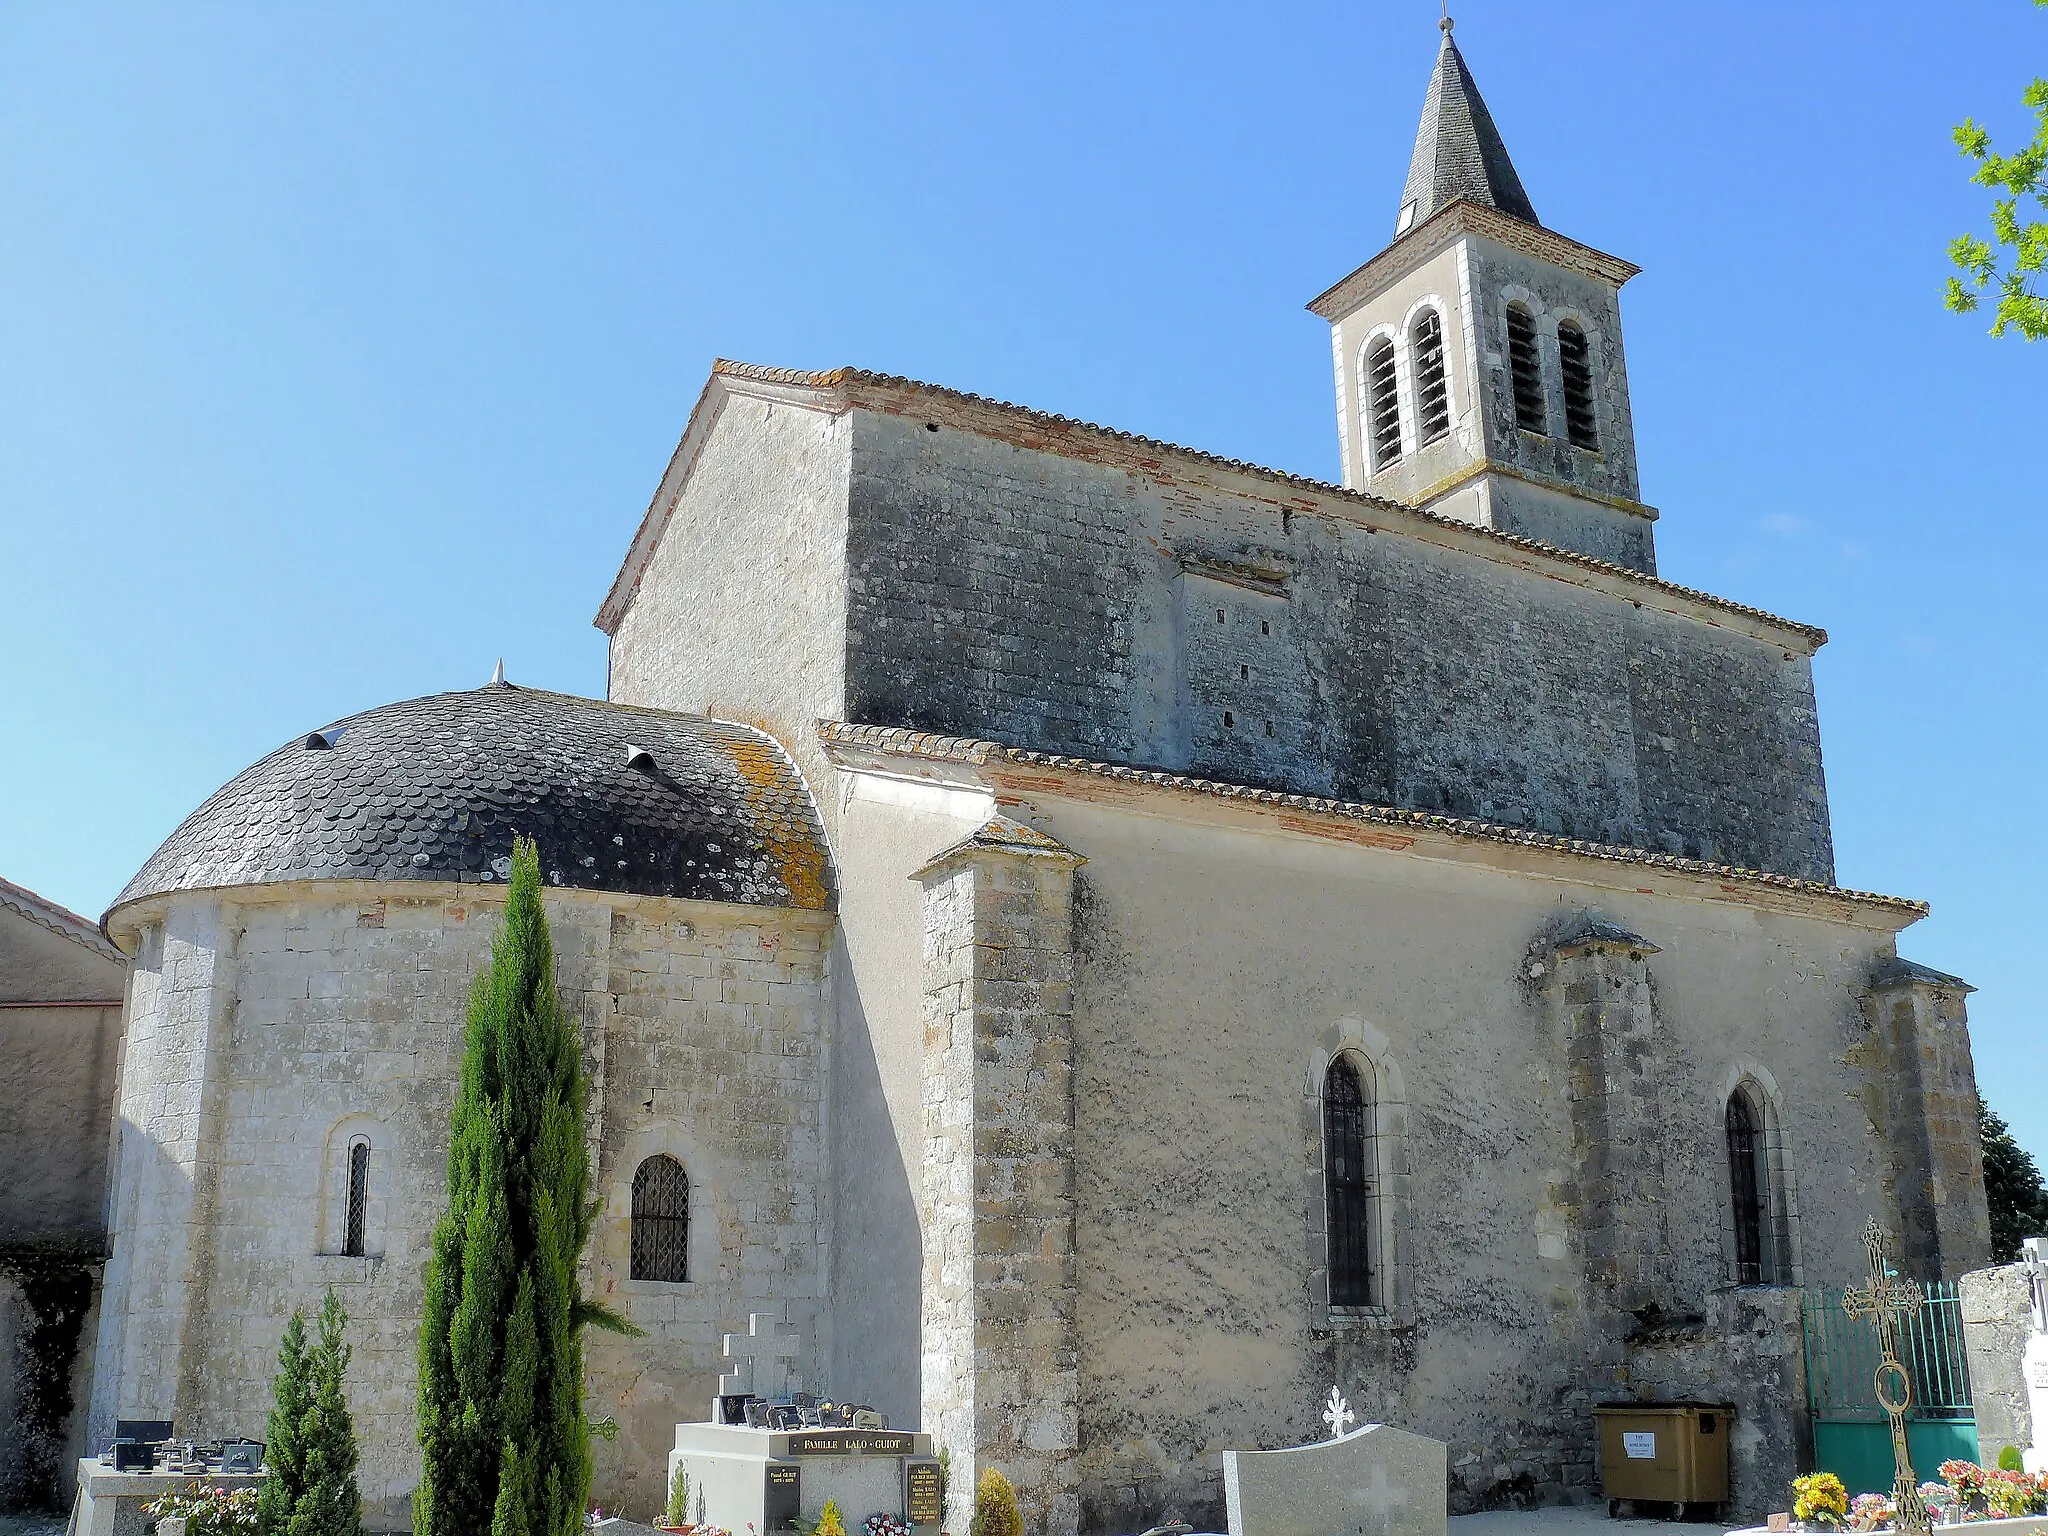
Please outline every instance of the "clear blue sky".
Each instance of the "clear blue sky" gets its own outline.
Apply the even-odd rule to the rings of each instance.
[[[1316,5],[745,6],[0,6],[0,873],[92,915],[204,794],[289,736],[373,703],[482,682],[501,653],[515,681],[601,694],[605,647],[590,622],[714,357],[896,371],[1329,479],[1338,474],[1326,330],[1301,305],[1386,243],[1437,38],[1435,0]],[[1623,298],[1643,478],[1667,576],[1830,629],[1817,671],[1842,882],[1931,900],[1903,951],[1969,978],[1981,1079],[2032,1148],[2048,1154],[2048,1051],[2043,1051],[2043,646],[2048,346],[2001,342],[1939,308],[1946,240],[1985,221],[1947,130],[1970,113],[2016,143],[2024,81],[2048,70],[2048,15],[2018,0],[1718,5],[1459,1],[1457,34],[1545,223],[1645,267]]]

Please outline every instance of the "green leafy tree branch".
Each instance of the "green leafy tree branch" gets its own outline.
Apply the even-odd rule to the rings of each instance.
[[[1971,181],[2005,195],[1995,197],[1990,218],[1994,243],[1966,233],[1950,243],[1949,254],[1959,274],[1948,279],[1946,307],[1961,314],[1978,310],[1980,298],[1996,286],[1996,308],[1990,334],[1997,338],[2013,328],[2029,341],[2048,338],[2048,293],[2043,292],[2043,274],[2048,265],[2048,217],[2021,218],[2022,200],[2030,198],[2048,213],[2048,77],[2036,78],[2022,95],[2023,103],[2035,112],[2037,120],[2033,141],[2013,155],[1993,153],[1989,133],[1970,119],[1952,131],[1961,154],[1977,163]],[[2048,8],[2048,0],[2033,0],[2037,6]]]

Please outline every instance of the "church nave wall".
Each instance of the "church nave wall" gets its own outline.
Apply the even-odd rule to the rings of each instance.
[[[1797,1327],[1779,1288],[1735,1285],[1725,1114],[1731,1083],[1766,1077],[1776,1098],[1778,1174],[1789,1183],[1800,1281],[1836,1285],[1856,1277],[1862,1216],[1897,1219],[1890,1146],[1864,1114],[1869,1090],[1886,1074],[1861,1003],[1895,920],[1785,911],[1562,877],[1218,825],[1158,821],[1047,798],[1032,819],[1088,857],[1076,880],[1075,1078],[1078,1317],[1082,1380],[1083,1530],[1124,1530],[1178,1507],[1199,1525],[1220,1495],[1219,1450],[1314,1439],[1319,1398],[1334,1378],[1364,1416],[1448,1440],[1459,1507],[1591,1487],[1593,1405],[1641,1383],[1758,1405],[1736,1441],[1753,1478],[1788,1465],[1795,1425],[1762,1409],[1796,1363]],[[1330,1306],[1320,1094],[1337,1055],[1363,1063],[1376,1114],[1371,1154],[1384,1211],[1372,1304],[1352,1311]],[[1573,918],[1595,911],[1656,947],[1572,968],[1558,958]],[[1584,1012],[1619,1008],[1618,1055],[1589,1080],[1583,1072]],[[1587,1140],[1587,1105],[1600,1105],[1600,1141]]]

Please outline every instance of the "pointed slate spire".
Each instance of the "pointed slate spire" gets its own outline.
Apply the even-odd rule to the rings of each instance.
[[[1452,37],[1452,22],[1447,15],[1441,23],[1443,39],[1437,64],[1428,89],[1397,223],[1397,237],[1452,201],[1463,197],[1484,204],[1532,225],[1540,224],[1480,93]]]

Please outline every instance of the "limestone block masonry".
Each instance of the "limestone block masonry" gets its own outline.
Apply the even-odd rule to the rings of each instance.
[[[103,1336],[92,1414],[96,1442],[118,1417],[171,1418],[189,1438],[261,1434],[278,1342],[291,1309],[315,1310],[331,1285],[350,1309],[351,1392],[362,1448],[361,1487],[380,1524],[401,1523],[418,1470],[414,1426],[416,1340],[424,1265],[444,1199],[447,1126],[470,980],[486,962],[503,895],[473,886],[353,881],[177,895],[124,912],[139,938],[119,1124],[121,1181]],[[830,914],[612,894],[548,892],[561,995],[583,1029],[595,1186],[603,1201],[583,1283],[648,1333],[642,1340],[586,1335],[587,1411],[621,1421],[619,1441],[597,1444],[599,1499],[656,1508],[663,1457],[677,1419],[699,1416],[716,1382],[719,1333],[752,1310],[787,1312],[804,1334],[807,1369],[820,1357],[826,1233],[817,1197],[826,1065],[824,954]],[[689,1280],[672,1284],[630,1278],[631,1181],[641,1161],[660,1152],[676,1157],[690,1178]],[[348,1147],[360,1137],[372,1148],[364,1255],[342,1253]]]
[[[1075,1536],[1080,1520],[1073,1202],[1072,878],[1080,859],[1044,835],[999,818],[923,867],[925,1068],[923,1413],[925,1426],[951,1455],[951,1528],[965,1529],[980,1473],[991,1466],[1005,1473],[1049,1536]]]

